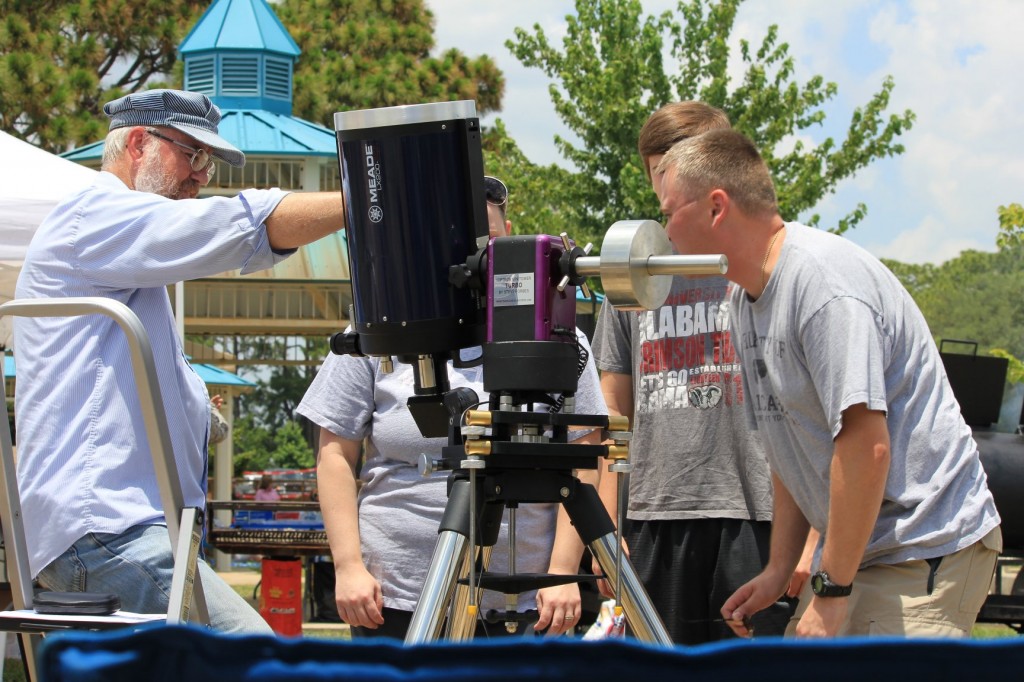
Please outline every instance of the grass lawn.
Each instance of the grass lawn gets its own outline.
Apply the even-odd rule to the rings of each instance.
[[[990,623],[981,623],[975,625],[972,631],[972,639],[989,639],[1019,636],[1017,632],[1007,625]]]

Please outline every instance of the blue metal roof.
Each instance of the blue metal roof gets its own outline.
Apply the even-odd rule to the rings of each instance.
[[[88,161],[98,161],[102,158],[104,147],[104,139],[96,142],[61,153],[59,156],[80,163]]]
[[[226,386],[242,388],[247,388],[256,387],[255,383],[248,381],[237,375],[212,365],[200,363],[190,363],[192,367],[200,378],[208,385]]]
[[[299,118],[256,109],[222,109],[222,119],[219,125],[219,134],[240,149],[247,155],[266,156],[334,157],[338,154],[334,132],[322,126]],[[99,161],[102,157],[104,145],[102,140],[62,153],[61,157],[78,162]]]
[[[248,388],[255,387],[256,384],[212,365],[197,363],[190,363],[198,376],[208,385]],[[15,358],[9,355],[4,355],[4,378],[16,378]]]
[[[317,124],[292,116],[251,109],[222,109],[223,117],[219,125],[219,134],[248,154],[261,155],[323,156],[332,157],[337,156],[337,143],[334,131]]]
[[[264,0],[215,0],[178,47],[183,56],[192,53],[214,50],[254,50],[267,51],[298,58],[301,51],[273,11]]]

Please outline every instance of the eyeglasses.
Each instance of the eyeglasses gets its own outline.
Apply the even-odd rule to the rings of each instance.
[[[190,166],[193,172],[200,172],[205,171],[208,178],[213,176],[216,168],[212,157],[210,153],[204,149],[193,147],[167,136],[152,128],[146,128],[146,132],[153,136],[171,143],[191,153]]]
[[[485,194],[487,202],[496,206],[503,206],[507,202],[508,196],[508,190],[505,184],[500,180],[492,176],[484,176]]]

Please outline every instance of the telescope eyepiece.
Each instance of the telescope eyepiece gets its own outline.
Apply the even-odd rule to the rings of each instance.
[[[340,332],[331,336],[329,344],[332,353],[340,355],[350,355],[364,357],[364,354],[360,351],[359,336],[359,332]]]

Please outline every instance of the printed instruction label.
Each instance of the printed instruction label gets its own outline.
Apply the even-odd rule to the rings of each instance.
[[[493,296],[494,306],[506,306],[533,305],[535,297],[535,273],[531,272],[521,273],[497,274],[493,275]]]

